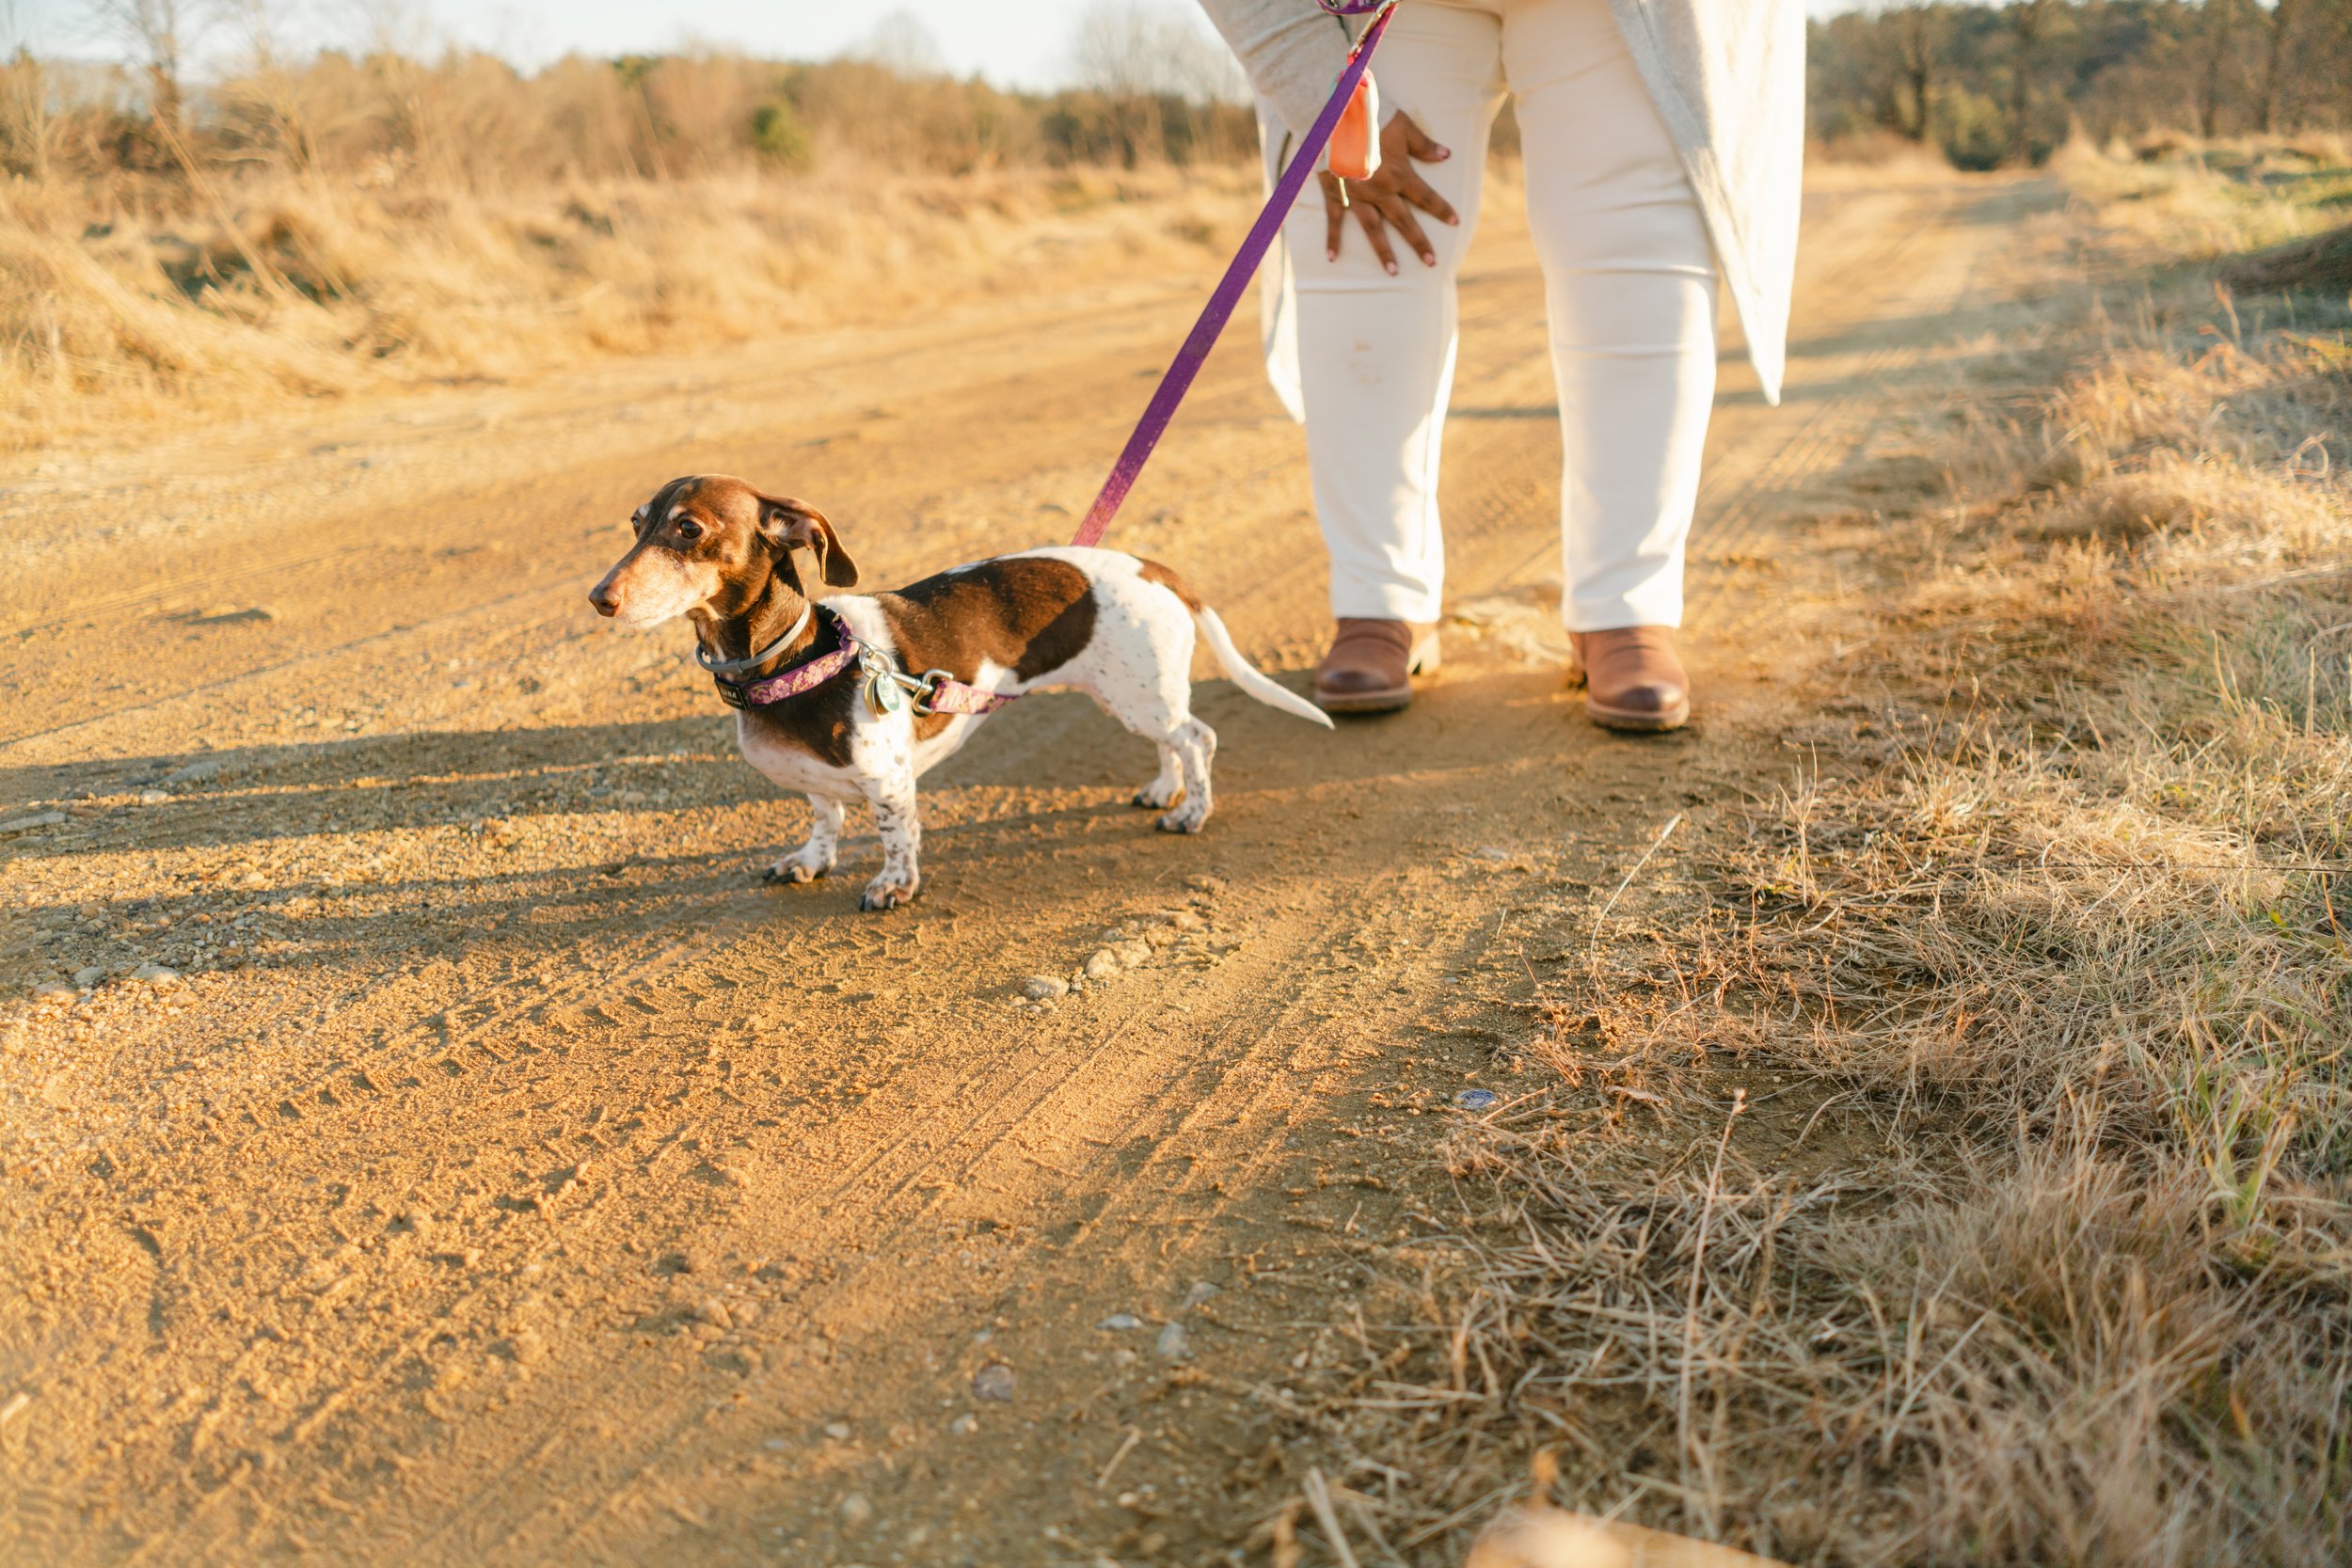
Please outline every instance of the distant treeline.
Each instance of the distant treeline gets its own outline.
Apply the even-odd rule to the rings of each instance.
[[[2352,0],[2011,0],[2002,5],[1894,2],[1813,22],[1810,40],[1810,114],[1814,134],[1824,142],[1887,134],[1935,148],[1963,169],[2039,163],[2077,127],[2100,141],[2179,133],[2207,138],[2250,134],[2285,135],[2352,129]]]
[[[24,53],[0,63],[0,172],[32,180],[160,186],[267,173],[320,174],[382,185],[418,182],[492,191],[566,178],[664,180],[749,167],[793,173],[823,161],[954,173],[998,167],[1184,163],[1242,158],[1255,144],[1254,120],[1232,98],[1230,64],[1203,29],[1168,40],[1162,15],[1114,0],[1088,14],[1075,46],[1081,85],[1055,92],[1012,91],[952,75],[920,59],[840,58],[819,62],[771,61],[715,51],[601,59],[573,56],[528,72],[488,53],[393,47],[283,55],[261,44],[201,81],[183,80],[183,40],[138,29],[150,8],[123,8],[132,22],[114,37],[131,63],[104,66],[42,60]]]

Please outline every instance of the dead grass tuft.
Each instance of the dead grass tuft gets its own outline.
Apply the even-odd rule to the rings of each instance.
[[[2111,224],[2136,261],[2169,269],[2128,288],[2129,318],[2090,309],[2066,344],[2075,367],[2052,394],[1980,389],[1943,452],[1949,492],[1884,527],[1867,638],[1819,677],[1844,736],[1732,830],[1679,847],[1666,890],[1617,905],[1613,930],[1572,929],[1531,1052],[1554,1069],[1550,1087],[1467,1127],[1450,1156],[1462,1212],[1397,1270],[1373,1385],[1334,1389],[1316,1409],[1325,1436],[1387,1485],[1387,1535],[1440,1561],[1505,1497],[1531,1447],[1558,1447],[1560,1499],[1809,1563],[2332,1564],[2352,1547],[2352,494],[2337,461],[2350,364],[2344,301],[2236,297]],[[2147,167],[2072,167],[2100,224]],[[2238,247],[2294,224],[2250,186]],[[2226,212],[2199,172],[2189,200]]]
[[[1132,268],[1210,255],[1246,212],[1256,182],[1248,169],[1164,167],[1127,172],[1015,170],[938,177],[835,169],[782,182],[744,171],[661,181],[572,182],[488,196],[455,186],[377,188],[287,176],[215,191],[199,215],[174,217],[122,208],[93,216],[81,193],[24,184],[0,189],[0,446],[28,446],[103,424],[240,407],[262,401],[446,379],[504,377],[602,356],[686,350],[848,322],[884,319],[1003,291],[1109,281]]]

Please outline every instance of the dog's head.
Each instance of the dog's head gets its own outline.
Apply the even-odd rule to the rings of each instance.
[[[801,501],[764,495],[742,480],[723,476],[690,476],[668,483],[631,517],[635,542],[590,593],[596,611],[630,626],[652,626],[684,614],[723,621],[744,613],[775,583],[802,598],[812,598],[824,589],[854,587],[859,571],[824,515]]]

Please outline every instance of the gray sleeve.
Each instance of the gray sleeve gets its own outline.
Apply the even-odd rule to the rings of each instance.
[[[1320,9],[1312,0],[1200,0],[1210,21],[1238,57],[1254,88],[1272,102],[1294,135],[1305,133],[1327,100],[1333,84],[1344,67],[1351,33],[1340,20]]]

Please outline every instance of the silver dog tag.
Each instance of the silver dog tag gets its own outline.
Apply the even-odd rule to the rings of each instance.
[[[866,696],[870,706],[876,717],[883,717],[899,711],[903,705],[903,696],[897,683],[884,674],[879,673],[870,676],[866,688]]]

